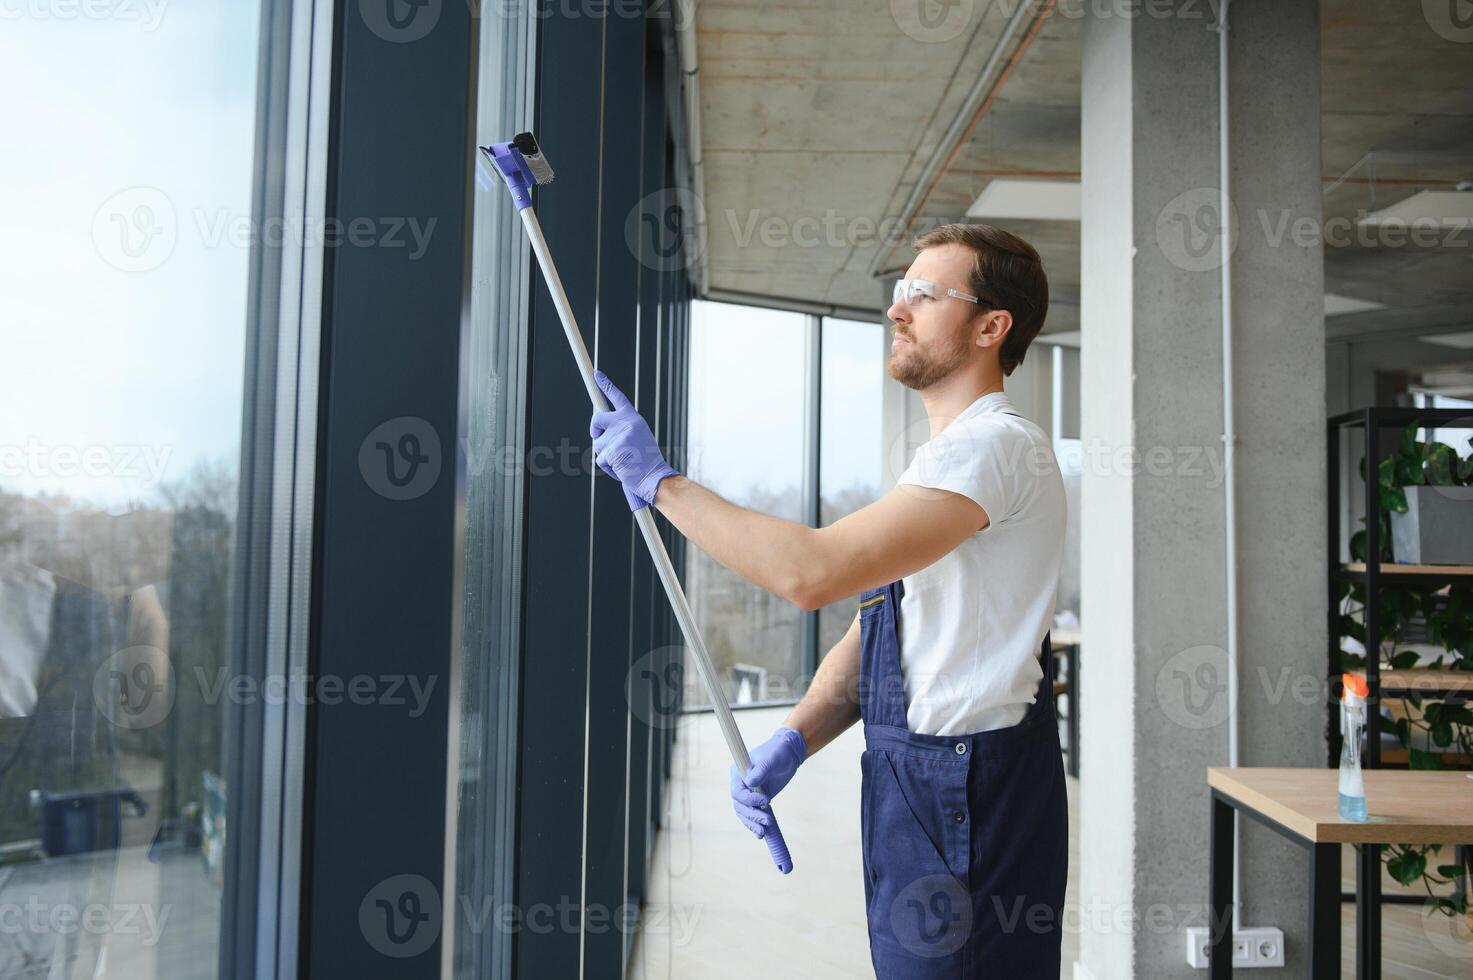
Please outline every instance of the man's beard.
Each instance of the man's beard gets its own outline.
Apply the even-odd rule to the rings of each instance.
[[[965,337],[959,335],[949,338],[934,351],[924,351],[912,340],[902,351],[909,350],[908,356],[901,357],[901,352],[892,352],[886,368],[892,377],[906,387],[919,391],[927,389],[945,379],[965,365],[968,353],[968,344]]]

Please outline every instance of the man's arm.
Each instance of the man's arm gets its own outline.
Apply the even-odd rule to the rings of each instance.
[[[632,510],[653,504],[691,541],[716,560],[752,582],[810,611],[871,587],[884,584],[928,566],[988,524],[988,515],[979,503],[957,492],[902,485],[876,502],[824,528],[817,529],[750,511],[724,500],[675,471],[660,452],[650,428],[627,398],[602,372],[595,371],[595,380],[614,407],[591,416],[590,433],[599,467],[620,481]]]
[[[682,475],[661,479],[653,503],[683,535],[722,564],[749,581],[792,602],[807,611],[926,568],[989,523],[981,505],[959,493],[907,485],[898,486],[879,500],[823,528],[815,528],[751,511],[727,501]]]
[[[810,757],[860,719],[856,682],[860,672],[860,622],[858,612],[845,634],[823,659],[808,690],[786,719],[783,725],[795,729],[802,735]]]

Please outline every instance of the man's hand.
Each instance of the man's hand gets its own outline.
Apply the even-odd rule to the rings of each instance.
[[[801,734],[793,728],[779,727],[768,740],[750,752],[751,766],[744,775],[739,773],[735,765],[731,766],[730,791],[735,812],[744,825],[761,840],[771,825],[770,801],[791,779],[807,755],[807,749]],[[761,786],[761,793],[754,788]]]
[[[666,477],[678,475],[660,452],[650,427],[624,394],[602,371],[594,371],[595,381],[614,407],[612,411],[596,412],[592,415],[589,428],[597,463],[604,472],[620,481],[631,510],[636,511],[653,503],[660,481]]]

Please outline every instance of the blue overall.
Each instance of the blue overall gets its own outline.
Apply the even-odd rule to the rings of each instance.
[[[908,729],[899,629],[901,581],[861,594],[861,714],[867,747],[862,755],[861,822],[866,905],[872,960],[878,980],[992,977],[1026,980],[1058,977],[1068,853],[1066,789],[1055,717],[1047,634],[1042,645],[1044,677],[1023,721],[1011,727],[957,736],[918,734]]]

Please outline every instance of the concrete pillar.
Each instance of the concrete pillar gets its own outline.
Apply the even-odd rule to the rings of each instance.
[[[1085,26],[1082,79],[1082,216],[1083,659],[1079,978],[1201,976],[1186,965],[1186,927],[1206,924],[1208,816],[1207,766],[1228,764],[1226,599],[1220,291],[1221,236],[1218,232],[1218,36],[1211,26],[1218,4],[1094,4]],[[1325,373],[1320,196],[1319,23],[1317,4],[1236,0],[1230,22],[1231,195],[1238,216],[1233,265],[1240,617],[1240,765],[1323,766],[1325,757],[1324,459]],[[1303,852],[1256,826],[1245,826],[1241,924],[1284,929],[1290,970],[1302,972],[1307,867]]]

